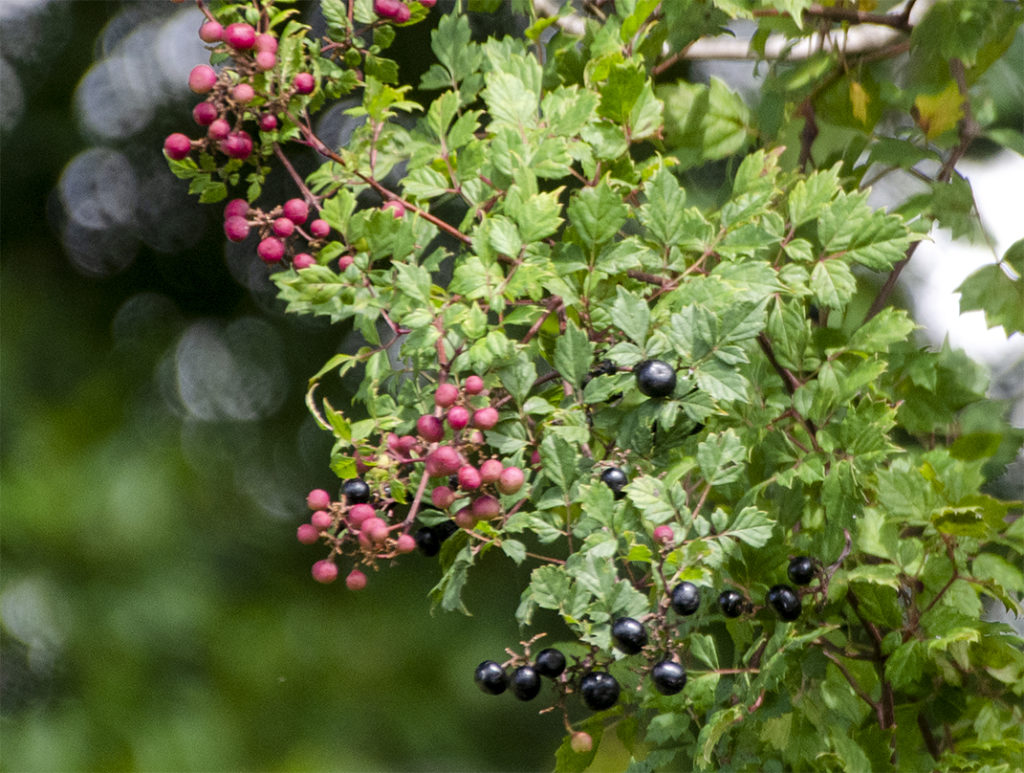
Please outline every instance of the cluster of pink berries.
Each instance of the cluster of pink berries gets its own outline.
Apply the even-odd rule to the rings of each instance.
[[[410,8],[401,0],[374,0],[374,12],[380,17],[401,24],[409,21],[411,14]],[[436,4],[436,0],[419,0],[419,4],[426,8],[431,8]]]
[[[232,55],[234,66],[218,72],[209,65],[197,65],[190,73],[188,83],[194,93],[207,97],[193,108],[193,118],[198,125],[207,129],[204,137],[194,140],[182,133],[173,133],[164,140],[164,151],[170,159],[182,161],[195,149],[220,153],[231,159],[247,159],[252,155],[254,144],[253,137],[244,127],[247,121],[255,121],[259,131],[274,132],[279,126],[278,113],[284,110],[292,95],[310,95],[317,87],[313,75],[305,71],[295,75],[289,88],[282,89],[274,98],[259,92],[254,84],[256,76],[276,68],[278,41],[272,34],[257,31],[252,25],[244,22],[233,23],[225,27],[212,18],[200,27],[199,37],[217,50]]]
[[[315,218],[306,226],[310,213],[309,206],[305,200],[293,197],[280,206],[266,212],[251,206],[243,199],[234,199],[227,204],[224,210],[224,232],[229,241],[240,242],[245,240],[254,226],[258,229],[260,240],[257,246],[257,254],[266,263],[281,262],[291,250],[291,264],[297,269],[306,268],[318,262],[310,252],[295,251],[295,239],[303,239],[309,244],[315,244],[323,240],[330,232],[330,226],[324,219]]]

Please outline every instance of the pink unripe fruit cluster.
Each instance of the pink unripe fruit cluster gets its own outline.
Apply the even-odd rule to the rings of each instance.
[[[252,101],[255,97],[255,91],[251,85],[247,83],[239,83],[232,88],[231,95],[233,100],[240,104],[245,105]]]
[[[328,492],[322,489],[314,489],[309,492],[306,498],[307,505],[311,511],[325,510],[330,506],[331,500]]]
[[[324,238],[330,233],[330,226],[325,220],[319,219],[315,219],[310,224],[309,229],[312,236],[319,239]]]
[[[274,36],[267,33],[260,33],[255,36],[254,46],[257,51],[262,52],[276,53],[278,49],[278,40]]]
[[[348,255],[342,255],[338,260],[338,265],[339,271],[344,272],[347,268],[353,264],[354,260],[352,256]]]
[[[242,217],[234,216],[226,219],[224,223],[224,232],[227,239],[234,242],[240,242],[245,240],[249,233],[250,227],[248,222]]]
[[[346,577],[345,582],[348,589],[352,591],[358,591],[364,589],[367,583],[367,578],[364,572],[354,568]]]
[[[509,495],[517,492],[522,486],[525,480],[524,472],[519,468],[514,466],[505,468],[500,475],[497,484],[499,491],[503,494]]]
[[[223,41],[236,50],[247,50],[254,47],[256,40],[256,31],[252,26],[246,23],[233,23],[224,29],[222,37]]]
[[[449,425],[453,430],[458,431],[464,428],[468,425],[470,416],[468,409],[462,406],[455,405],[448,410],[447,417],[447,421]]]
[[[410,19],[411,13],[410,9],[400,0],[374,0],[374,12],[379,16],[397,23],[405,23]]]
[[[416,548],[415,538],[409,534],[401,534],[396,541],[396,551],[403,554],[413,552]]]
[[[438,486],[433,489],[431,493],[431,500],[435,507],[443,510],[448,508],[456,500],[457,496],[455,492],[447,486]]]
[[[653,534],[654,540],[659,543],[666,545],[671,544],[674,540],[674,533],[670,525],[663,524],[655,527]]]
[[[240,159],[245,159],[251,154],[253,147],[253,143],[249,134],[243,130],[239,130],[230,133],[221,141],[219,146],[222,152],[231,158]]]
[[[391,211],[394,218],[398,219],[403,217],[406,211],[405,205],[400,201],[396,199],[393,199],[386,202],[382,207],[382,211]]]
[[[211,102],[199,102],[193,109],[192,113],[194,121],[201,126],[209,126],[218,116],[217,108]]]
[[[176,161],[180,161],[186,158],[189,154],[191,150],[191,140],[185,135],[181,133],[173,133],[164,140],[164,151],[169,158]]]
[[[455,474],[463,464],[462,456],[452,446],[440,446],[428,454],[425,461],[426,473],[432,477],[441,477]]]
[[[359,529],[368,519],[376,517],[376,511],[370,504],[360,503],[351,507],[348,512],[348,522],[354,528]]]
[[[337,579],[339,571],[336,565],[330,560],[324,559],[314,563],[311,570],[313,578],[318,582],[326,584],[332,582]]]
[[[309,212],[309,207],[305,200],[298,198],[293,198],[286,201],[283,206],[283,216],[297,225],[301,225],[305,223],[308,218]]]
[[[323,531],[329,528],[333,525],[333,516],[327,510],[318,510],[311,515],[310,524],[318,530]]]
[[[431,443],[440,441],[444,435],[444,429],[440,419],[432,415],[423,415],[417,421],[417,432],[423,440]]]
[[[435,393],[435,404],[443,408],[452,406],[458,398],[458,388],[453,384],[447,383],[443,383],[437,386]]]
[[[277,62],[276,55],[275,53],[268,51],[259,51],[255,56],[255,61],[257,66],[260,70],[265,71],[273,69]]]
[[[297,269],[301,269],[310,267],[316,264],[316,259],[310,253],[297,253],[292,260],[292,265]]]
[[[212,90],[218,79],[216,72],[208,65],[197,65],[191,70],[188,81],[189,87],[194,93],[201,94],[206,94]]]
[[[271,114],[262,114],[259,119],[259,126],[261,130],[267,132],[277,130],[279,123],[277,117]]]
[[[480,376],[472,375],[465,379],[463,386],[465,392],[469,395],[475,395],[481,393],[484,388],[484,381]]]
[[[500,476],[504,469],[504,467],[500,461],[496,459],[488,459],[480,464],[479,471],[482,483],[493,483],[499,480]]]
[[[215,43],[222,40],[224,29],[222,25],[215,21],[208,21],[201,26],[199,33],[200,39],[207,43]]]
[[[278,262],[284,257],[285,249],[284,243],[281,239],[274,237],[267,237],[260,241],[257,247],[257,254],[264,262],[271,263]]]
[[[500,417],[497,409],[491,406],[487,406],[474,412],[472,420],[474,427],[483,430],[491,430],[498,422]]]
[[[297,529],[297,540],[301,543],[307,545],[315,544],[319,538],[319,531],[316,527],[309,523],[302,523]]]
[[[293,83],[296,92],[300,94],[309,94],[313,92],[315,88],[315,80],[312,74],[304,72],[300,72],[294,76]]]
[[[579,754],[587,753],[591,751],[593,747],[593,739],[588,733],[580,731],[575,733],[571,736],[570,745],[573,751]]]
[[[294,232],[295,226],[292,220],[285,217],[275,218],[272,224],[272,229],[275,235],[282,237],[288,237]]]
[[[211,139],[216,141],[223,140],[229,135],[231,128],[227,120],[222,118],[218,118],[209,125],[207,132],[207,136]]]

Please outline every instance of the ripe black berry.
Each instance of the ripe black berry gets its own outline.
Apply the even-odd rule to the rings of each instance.
[[[682,665],[674,661],[666,660],[654,665],[651,671],[651,678],[657,690],[664,695],[675,695],[683,689],[686,683],[686,672]]]
[[[616,679],[606,672],[591,672],[582,677],[580,684],[580,690],[585,703],[592,711],[599,711],[609,708],[615,704],[619,696],[620,687]]]
[[[369,502],[370,497],[370,488],[364,481],[358,478],[346,480],[343,484],[341,492],[349,504],[357,504]]]
[[[474,676],[475,681],[482,691],[488,694],[497,695],[503,693],[508,686],[509,680],[505,670],[495,661],[488,660],[482,662],[477,666]]]
[[[541,684],[540,677],[536,670],[530,666],[523,666],[514,670],[511,676],[511,688],[514,695],[519,699],[523,701],[527,701],[531,700],[537,696],[540,690]]]
[[[647,644],[648,636],[643,624],[633,618],[623,617],[614,621],[611,633],[616,646],[626,654],[637,654]]]
[[[700,592],[697,586],[687,581],[683,581],[676,585],[671,592],[670,602],[672,607],[678,614],[686,616],[694,614],[698,609],[700,602]]]
[[[563,653],[557,649],[553,648],[545,648],[536,655],[534,665],[535,671],[545,677],[555,678],[562,674],[566,667],[566,659]]]
[[[422,554],[429,557],[437,555],[440,550],[441,542],[437,536],[433,528],[429,526],[424,526],[414,533],[415,544]]]
[[[782,619],[786,621],[794,621],[800,616],[802,609],[801,600],[793,588],[787,585],[782,584],[771,587],[766,597],[767,603],[774,607]]]
[[[671,395],[675,389],[677,380],[676,374],[672,367],[663,360],[652,359],[641,362],[633,368],[639,390],[645,395],[656,398],[665,397]]]
[[[622,499],[626,494],[621,490],[628,482],[628,478],[622,469],[615,467],[604,469],[600,477],[601,481],[607,485],[612,491],[615,499]]]
[[[815,568],[813,560],[809,557],[805,556],[799,556],[792,559],[789,564],[787,572],[790,580],[797,585],[808,585],[812,580],[815,573]]]
[[[736,591],[732,590],[723,591],[719,596],[718,602],[723,614],[727,617],[733,618],[738,617],[742,614],[746,605],[742,596]]]

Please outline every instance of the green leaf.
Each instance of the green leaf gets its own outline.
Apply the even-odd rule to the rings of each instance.
[[[610,187],[605,180],[596,186],[582,189],[569,203],[568,212],[570,221],[580,235],[584,248],[590,250],[612,238],[624,224],[628,215],[628,209],[620,196]]]
[[[646,300],[625,289],[620,284],[616,289],[616,298],[612,305],[612,313],[615,324],[621,330],[633,341],[641,346],[645,344],[650,323],[650,311]]]
[[[706,483],[717,486],[733,482],[741,478],[745,470],[746,450],[736,432],[731,428],[720,434],[711,434],[699,444],[697,451],[697,460]]]
[[[960,305],[961,313],[973,310],[983,310],[988,327],[1002,326],[1007,335],[1024,332],[1024,238],[1013,244],[1007,251],[1001,263],[984,266],[967,277],[957,290],[961,294]]]
[[[710,160],[725,158],[741,151],[748,145],[752,137],[752,131],[749,127],[749,110],[740,96],[729,89],[724,82],[713,76],[710,81],[707,111],[701,121],[703,136],[702,156]]]
[[[578,474],[577,465],[578,453],[570,443],[555,434],[548,434],[542,441],[539,449],[541,458],[544,475],[557,485],[564,495],[568,496],[573,483],[577,480]]]
[[[586,333],[578,328],[573,322],[568,321],[565,332],[555,341],[554,366],[557,371],[576,388],[580,388],[583,379],[587,374],[593,361],[594,344],[590,341]]]
[[[856,289],[856,281],[848,266],[840,260],[836,259],[818,261],[811,272],[811,288],[817,301],[820,305],[835,309],[841,309],[851,299]]]

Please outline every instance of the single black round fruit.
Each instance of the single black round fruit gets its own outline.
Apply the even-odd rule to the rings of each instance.
[[[788,566],[787,573],[790,580],[797,585],[806,585],[811,582],[815,574],[815,567],[813,559],[807,556],[799,556],[792,559]]]
[[[607,709],[614,705],[618,699],[620,691],[620,686],[616,679],[606,672],[591,672],[582,677],[580,684],[580,690],[585,703],[592,711],[599,711]]]
[[[793,588],[787,585],[779,584],[772,587],[767,593],[766,600],[777,612],[784,621],[793,621],[799,618],[802,610],[801,600]]]
[[[554,678],[560,676],[566,668],[566,659],[564,655],[560,650],[553,648],[547,648],[540,651],[536,656],[534,666],[536,672],[543,676]]]
[[[536,670],[530,666],[523,666],[514,670],[511,676],[511,688],[514,695],[519,699],[523,701],[527,701],[531,700],[537,696],[540,690],[541,684],[540,676]]]
[[[686,616],[694,614],[698,609],[700,602],[700,592],[697,586],[687,581],[683,581],[676,585],[671,592],[670,602],[672,607],[678,614]]]
[[[482,691],[488,694],[497,695],[503,693],[508,686],[509,681],[508,676],[500,664],[494,661],[488,660],[482,662],[477,666],[474,676],[475,681]]]
[[[619,649],[628,654],[638,654],[647,643],[648,637],[646,630],[642,623],[632,618],[623,617],[615,620],[612,626],[611,634],[615,644]]]
[[[727,617],[734,618],[740,616],[743,612],[746,605],[741,594],[733,590],[722,591],[718,598],[718,602],[722,612]]]
[[[442,543],[446,540],[459,529],[456,523],[451,518],[432,527],[435,534]]]
[[[667,362],[655,359],[651,359],[641,362],[633,368],[639,390],[646,396],[658,398],[671,395],[675,389],[677,381],[676,373]]]
[[[628,478],[626,474],[622,469],[615,467],[604,469],[600,477],[601,481],[611,489],[615,499],[622,499],[626,494],[621,490],[628,482]]]
[[[683,689],[686,683],[686,672],[683,666],[675,661],[665,660],[654,665],[651,670],[651,677],[656,689],[664,695],[675,695]]]
[[[356,504],[367,503],[370,499],[370,487],[362,480],[358,478],[344,480],[341,491],[348,504]]]
[[[425,526],[414,532],[414,537],[417,547],[423,555],[430,557],[436,555],[440,551],[441,541],[437,536],[433,528],[429,526]]]

